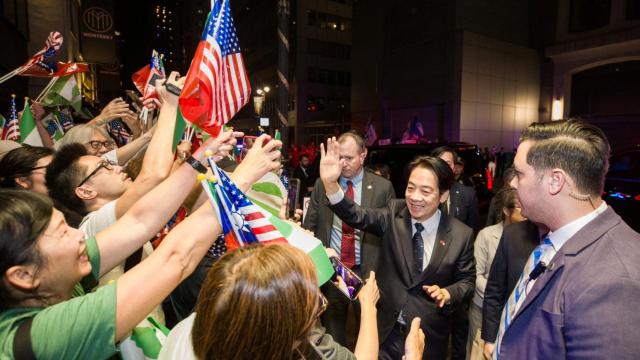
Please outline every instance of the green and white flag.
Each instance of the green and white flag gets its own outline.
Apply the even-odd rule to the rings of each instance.
[[[282,207],[286,202],[286,198],[287,192],[279,178],[275,173],[269,172],[256,182],[246,194],[253,203],[259,206],[273,215],[278,216]]]
[[[29,105],[27,101],[25,101],[25,107],[21,118],[19,122],[20,134],[20,142],[23,144],[27,144],[33,146],[44,146],[36,125],[34,117]]]
[[[75,75],[71,75],[65,76],[58,78],[44,96],[41,101],[45,106],[71,106],[77,111],[81,111],[82,97],[76,81]]]
[[[258,242],[268,244],[285,241],[289,244],[303,251],[311,257],[316,269],[319,286],[330,280],[334,272],[332,265],[321,241],[297,225],[289,221],[283,220],[250,200],[233,183],[228,176],[211,161],[209,162],[216,177],[216,181],[212,182],[203,175],[199,177],[222,226],[224,239],[227,249],[231,251],[239,247]]]
[[[120,356],[123,360],[144,360],[157,359],[169,333],[170,330],[150,316],[145,320],[133,329],[132,333],[119,344]]]

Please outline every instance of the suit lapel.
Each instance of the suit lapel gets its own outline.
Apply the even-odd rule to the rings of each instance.
[[[374,192],[373,181],[373,176],[377,176],[368,173],[367,171],[364,171],[362,183],[361,196],[361,207],[366,208],[371,207]]]
[[[406,235],[402,234],[397,234],[401,236],[397,240],[400,244],[401,255],[405,262],[405,271],[402,273],[406,284],[412,283],[413,279],[413,270],[412,272],[414,261],[413,254],[412,231],[411,216],[405,205],[397,214],[395,220],[397,223],[395,229],[406,229],[407,233]]]
[[[433,249],[429,264],[418,279],[417,283],[419,283],[436,271],[440,265],[451,243],[450,228],[450,223],[449,219],[445,214],[441,214]]]
[[[551,261],[547,269],[536,281],[534,285],[515,315],[513,321],[515,321],[522,312],[531,304],[560,269],[564,267],[566,257],[573,256],[587,246],[601,238],[609,229],[618,223],[621,219],[609,208],[581,229],[569,239],[555,255]]]

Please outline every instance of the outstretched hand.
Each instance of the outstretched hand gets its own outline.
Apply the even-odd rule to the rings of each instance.
[[[405,343],[405,353],[402,358],[404,360],[419,360],[423,358],[423,353],[425,345],[425,336],[420,326],[421,319],[419,317],[415,317],[412,321],[410,330],[407,336]]]
[[[214,160],[218,161],[224,157],[228,156],[233,149],[237,141],[237,138],[244,136],[244,133],[231,130],[225,131],[221,131],[218,136],[207,139],[198,149],[194,155],[196,158],[201,159],[204,155],[204,151],[208,150],[212,151]]]
[[[370,272],[369,278],[366,280],[364,285],[358,294],[358,299],[362,307],[365,308],[369,307],[371,308],[375,308],[377,303],[380,298],[380,294],[379,290],[375,276],[375,272],[371,271]]]
[[[324,144],[320,143],[320,153],[321,157],[320,166],[320,176],[324,184],[336,183],[339,178],[342,170],[344,161],[340,159],[339,144],[334,136],[331,138],[327,139],[326,150]]]
[[[103,109],[98,116],[91,120],[91,122],[97,125],[102,125],[107,123],[112,120],[119,118],[123,118],[127,116],[132,116],[137,118],[136,113],[130,110],[128,103],[123,100],[122,98],[118,97],[109,102]]]
[[[163,106],[167,105],[177,108],[178,104],[178,97],[173,91],[169,91],[167,87],[172,87],[179,90],[183,87],[186,77],[180,77],[179,73],[173,70],[165,80],[156,80],[156,90],[158,98]]]
[[[234,182],[241,181],[253,184],[269,172],[279,169],[281,153],[279,150],[282,146],[282,141],[271,139],[271,136],[265,134],[257,138],[249,151],[233,173]]]

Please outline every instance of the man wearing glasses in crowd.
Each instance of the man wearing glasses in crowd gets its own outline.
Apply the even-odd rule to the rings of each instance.
[[[94,155],[90,148],[96,151],[113,149],[115,144],[107,139],[103,141],[92,139],[87,146],[78,143],[65,146],[60,149],[48,169],[47,180],[50,196],[70,209],[86,215],[79,227],[90,237],[112,224],[126,212],[135,202],[169,176],[174,157],[172,150],[173,131],[177,109],[178,97],[167,92],[164,86],[158,84],[158,94],[162,104],[156,130],[146,151],[139,175],[134,181],[114,162]],[[178,84],[177,73],[171,73],[169,81]]]

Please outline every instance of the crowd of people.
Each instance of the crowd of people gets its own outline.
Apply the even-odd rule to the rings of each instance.
[[[178,97],[166,87],[180,87],[184,80],[172,72],[166,84],[156,83],[160,107],[152,127],[137,128],[136,115],[121,98],[113,101],[94,120],[70,128],[60,140],[44,139],[42,148],[2,140],[0,147],[0,359],[105,359],[124,354],[120,346],[137,326],[151,318],[172,328],[152,358],[171,359],[413,359],[634,358],[640,350],[632,329],[640,318],[633,305],[640,296],[640,235],[631,230],[600,197],[608,168],[609,142],[597,127],[575,120],[535,123],[525,129],[513,160],[513,167],[496,172],[495,156],[487,156],[487,171],[502,178],[488,210],[486,225],[481,223],[476,192],[460,178],[464,164],[452,148],[439,147],[407,164],[408,177],[404,199],[396,199],[387,166],[379,164],[366,168],[367,149],[363,136],[349,131],[308,152],[300,152],[292,178],[300,178],[302,194],[311,198],[304,218],[285,219],[298,222],[324,244],[327,254],[363,282],[355,299],[330,282],[320,284],[314,263],[306,253],[288,244],[254,245],[228,251],[219,237],[225,227],[195,175],[208,172],[205,159],[215,160],[244,194],[267,174],[281,171],[281,142],[266,135],[255,138],[240,162],[232,156],[241,133],[228,128],[194,148],[187,140],[174,147]],[[112,137],[106,126],[119,118],[131,132],[126,142]],[[317,172],[311,165],[317,153],[320,158]]]

